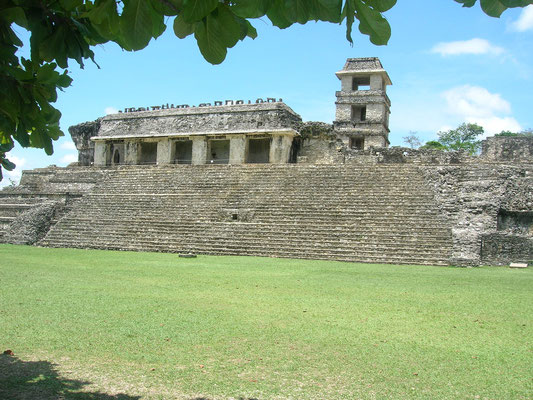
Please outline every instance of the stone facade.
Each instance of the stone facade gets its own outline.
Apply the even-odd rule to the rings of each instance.
[[[143,109],[127,109],[123,112],[107,116],[101,119],[90,140],[94,143],[94,164],[98,166],[146,164],[203,164],[207,163],[220,164],[234,164],[264,162],[271,163],[286,163],[290,161],[293,139],[299,135],[297,130],[302,118],[282,102],[270,98],[270,101],[245,104],[242,100],[237,104],[216,105],[204,104],[197,107],[182,106],[176,107],[170,106],[153,110]],[[71,134],[79,135],[85,123],[72,130]],[[88,158],[84,157],[82,164],[87,165]]]
[[[513,136],[509,137],[503,136],[495,136],[489,138],[482,142],[482,156],[488,160],[497,161],[506,161],[510,162],[529,161],[533,158],[533,136]]]
[[[79,153],[79,166],[24,171],[20,186],[0,191],[0,235],[5,232],[4,241],[55,246],[231,254],[330,259],[352,261],[458,265],[503,264],[533,261],[533,137],[496,137],[485,140],[479,157],[460,152],[388,147],[390,102],[385,91],[390,79],[377,58],[349,59],[337,75],[342,85],[336,100],[336,120],[332,123],[302,122],[300,117],[279,99],[203,103],[196,107],[169,105],[135,108],[69,128]]]

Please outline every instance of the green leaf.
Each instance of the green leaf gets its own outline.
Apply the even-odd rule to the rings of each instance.
[[[50,64],[45,64],[39,68],[39,69],[36,74],[36,78],[39,83],[44,84],[54,84],[57,80],[59,74],[55,71],[56,64],[52,63],[48,63]]]
[[[193,33],[195,29],[196,23],[190,23],[186,22],[182,16],[183,15],[177,15],[179,16],[174,19],[173,29],[175,34],[178,38],[183,39]]]
[[[454,0],[457,2],[463,4],[463,7],[467,7],[469,8],[473,6],[476,2],[478,0]]]
[[[217,0],[184,0],[182,14],[185,21],[190,23],[197,22],[208,16],[211,12],[217,8],[219,1]]]
[[[64,9],[68,11],[71,11],[79,7],[83,4],[83,0],[59,0],[59,2]]]
[[[341,16],[343,19],[346,18],[346,37],[349,42],[353,44],[353,40],[351,36],[352,28],[354,22],[355,16],[355,0],[347,0],[343,9],[342,12]]]
[[[488,15],[494,17],[500,17],[500,15],[508,8],[500,1],[502,0],[480,0],[480,4],[483,11]]]
[[[120,22],[115,0],[102,0],[96,2],[94,7],[93,7],[82,16],[89,18],[95,30],[103,37],[109,40],[112,40],[116,38],[120,30]]]
[[[267,12],[270,6],[271,2],[270,0],[236,0],[232,2],[231,8],[234,13],[238,16],[245,18],[258,18],[264,16]]]
[[[168,16],[174,16],[178,15],[181,11],[183,6],[183,0],[152,0],[152,6],[156,12]]]
[[[286,0],[286,14],[291,22],[297,22],[301,24],[304,24],[310,20],[311,12],[311,7],[312,1],[306,0]]]
[[[283,0],[274,0],[274,2],[268,10],[267,12],[267,16],[273,24],[275,26],[279,27],[280,29],[284,29],[292,25],[294,22],[289,18],[287,9]]]
[[[66,44],[68,38],[66,27],[63,25],[59,25],[56,30],[51,33],[46,39],[41,41],[39,47],[38,47],[40,59],[44,61],[50,62],[55,60],[61,68],[68,68],[68,48]]]
[[[16,164],[15,164],[6,158],[3,158],[1,164],[4,169],[10,171],[14,170],[16,168]],[[1,170],[0,173],[1,174]],[[0,176],[1,178],[1,175]]]
[[[128,0],[124,2],[124,9],[120,18],[120,23],[122,40],[120,43],[125,45],[127,49],[135,50],[139,50],[147,46],[152,37],[157,37],[164,31],[165,27],[163,19],[163,15],[156,13],[151,6],[149,1],[143,0]]]
[[[8,7],[10,8],[5,8],[1,10],[1,18],[10,23],[14,23],[22,27],[26,28],[28,24],[24,10],[22,7]]]
[[[389,10],[390,9],[396,4],[397,0],[366,0],[367,4],[369,5],[376,10],[380,12],[384,12]]]
[[[225,59],[227,52],[227,48],[233,47],[242,36],[242,32],[241,25],[236,17],[225,4],[219,3],[217,10],[208,15],[202,22],[198,24],[195,33],[195,37],[201,52],[206,60],[214,64],[219,64]]]
[[[376,45],[385,45],[387,44],[391,34],[390,26],[387,20],[377,11],[368,6],[363,0],[355,0],[354,4],[356,11],[356,18],[360,21],[359,28],[360,32],[369,36],[371,42]]]

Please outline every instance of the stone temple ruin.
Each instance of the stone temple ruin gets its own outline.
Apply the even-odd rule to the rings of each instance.
[[[304,121],[280,99],[219,100],[194,106],[169,104],[146,107],[128,107],[122,112],[69,128],[79,154],[79,161],[63,169],[54,166],[24,172],[19,186],[0,190],[0,238],[3,242],[47,246],[210,254],[247,255],[372,262],[447,265],[495,265],[533,261],[533,139],[529,137],[492,137],[483,142],[482,155],[389,147],[389,118],[391,103],[385,91],[391,80],[377,58],[348,59],[343,69],[336,74],[341,84],[336,96],[336,119],[332,124]]]

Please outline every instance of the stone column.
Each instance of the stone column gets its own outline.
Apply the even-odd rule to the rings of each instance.
[[[231,135],[230,138],[230,147],[229,164],[241,164],[245,163],[246,157],[246,139],[245,135]]]
[[[158,165],[163,164],[170,164],[171,162],[172,156],[171,152],[172,148],[170,140],[167,138],[157,142],[157,163]]]
[[[207,142],[206,137],[201,136],[197,137],[191,137],[192,141],[192,165],[198,165],[205,164],[207,159]]]
[[[380,75],[376,74],[372,74],[371,76],[370,74],[370,89],[373,90],[382,90],[383,88],[383,77]]]
[[[292,143],[293,137],[290,135],[272,133],[272,140],[270,148],[270,163],[279,164],[284,163],[288,163],[290,155],[290,151]]]
[[[95,141],[94,152],[94,165],[97,166],[105,166],[106,164],[106,159],[107,153],[106,155],[107,146],[105,142],[106,141]]]
[[[124,163],[128,165],[133,165],[138,164],[139,148],[139,143],[136,141],[125,141],[124,144]]]

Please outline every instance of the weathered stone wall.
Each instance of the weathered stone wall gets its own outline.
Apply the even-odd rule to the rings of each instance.
[[[146,111],[108,115],[102,119],[100,129],[98,133],[98,137],[152,137],[182,134],[186,135],[202,133],[232,133],[260,131],[267,132],[272,131],[293,129],[301,123],[301,117],[283,103],[277,102],[275,103],[267,103],[203,107]]]
[[[3,240],[5,243],[31,245],[37,242],[43,238],[49,230],[52,224],[54,219],[61,211],[64,206],[63,202],[45,202],[34,207],[20,214],[7,228],[4,234]]]
[[[90,140],[90,138],[97,135],[100,128],[100,123],[101,119],[97,119],[96,121],[86,122],[69,127],[69,132],[78,151],[78,161],[79,165],[84,166],[92,165],[94,161],[94,142]]]
[[[436,199],[440,205],[442,213],[449,219],[452,228],[453,240],[453,247],[452,264],[463,265],[477,265],[485,263],[493,263],[494,256],[483,257],[482,244],[485,237],[498,232],[498,216],[502,209],[514,210],[518,206],[523,210],[533,211],[533,203],[530,195],[516,199],[524,189],[531,191],[533,174],[533,165],[518,166],[499,164],[478,163],[478,164],[430,166],[422,169],[428,182],[434,189]],[[501,258],[509,262],[512,258],[512,249],[508,246],[506,252]],[[510,236],[523,237],[510,232],[502,232]],[[517,248],[516,257],[521,257],[522,250]],[[485,254],[493,254],[488,249]],[[491,243],[498,238],[494,236]]]
[[[515,235],[497,232],[482,236],[482,242],[481,257],[484,262],[493,265],[507,265],[511,262],[521,262],[533,264],[533,237]]]
[[[340,164],[344,163],[344,156],[343,152],[344,144],[336,138],[332,124],[328,124],[321,122],[305,122],[300,125],[299,130],[301,136],[298,143],[298,163],[323,164]]]
[[[63,194],[68,192],[72,194],[89,192],[95,185],[102,180],[105,174],[104,170],[88,167],[71,167],[67,168],[52,166],[49,167],[23,171],[19,187],[14,188],[16,192],[23,192],[41,194]]]
[[[388,148],[372,148],[365,150],[355,150],[347,148],[344,150],[345,154],[345,159],[347,163],[355,163],[359,164],[363,162],[390,164],[388,163],[399,164],[416,164],[447,165],[466,164],[478,162],[478,158],[470,156],[465,152],[457,151],[443,152],[445,151],[426,149],[414,149],[403,147],[392,147]]]
[[[495,136],[488,138],[482,142],[482,157],[491,161],[504,161],[506,162],[533,161],[533,137],[527,137],[519,136],[513,137]]]

